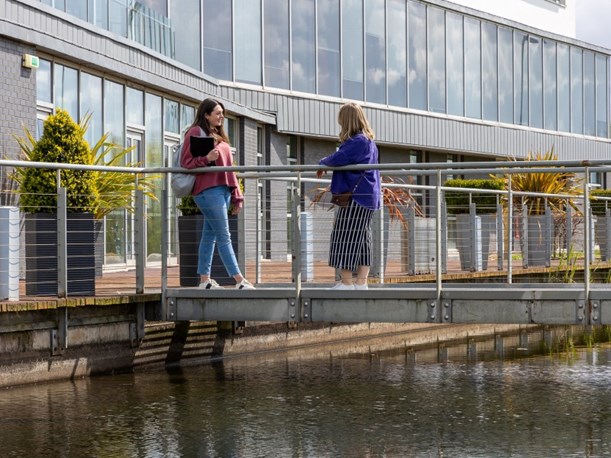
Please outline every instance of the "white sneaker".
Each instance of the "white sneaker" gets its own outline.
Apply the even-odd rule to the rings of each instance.
[[[223,287],[218,284],[215,280],[211,279],[210,278],[207,282],[203,282],[199,284],[199,288],[206,289],[223,289]]]
[[[368,285],[367,283],[360,285],[355,283],[354,285],[354,289],[357,290],[368,290]]]
[[[256,289],[248,280],[244,279],[242,281],[236,284],[235,288],[238,289]]]
[[[340,282],[331,288],[329,289],[336,290],[354,290],[355,288],[355,286],[353,284],[349,285],[344,284],[343,282]]]

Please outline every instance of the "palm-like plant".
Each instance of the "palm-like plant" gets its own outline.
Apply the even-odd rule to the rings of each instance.
[[[584,180],[576,177],[574,173],[565,170],[559,165],[558,171],[548,172],[520,172],[511,175],[511,187],[513,191],[546,194],[558,194],[576,196],[581,193],[580,183]],[[579,213],[579,210],[571,198],[553,197],[547,197],[539,195],[514,196],[514,207],[519,210],[526,205],[528,209],[528,213],[532,215],[541,215],[545,213],[546,204],[554,214],[563,214],[568,204]],[[526,158],[527,161],[557,161],[558,157],[553,148],[545,153],[529,153]],[[507,175],[504,182],[508,183]]]
[[[101,219],[114,210],[124,209],[131,213],[135,213],[133,191],[142,190],[146,196],[154,200],[158,200],[155,194],[154,181],[158,176],[146,175],[148,176],[116,171],[95,171],[93,174],[98,194],[93,211],[94,219]],[[91,164],[100,166],[119,167],[138,167],[140,163],[130,160],[130,155],[134,147],[127,148],[108,141],[110,133],[106,132],[90,150],[91,158]],[[29,130],[24,126],[24,137],[14,136],[20,148],[23,160],[31,160],[32,152],[38,142]],[[27,168],[16,167],[12,173],[11,178],[19,187],[26,177]],[[79,124],[83,134],[87,130],[92,114],[86,114]]]

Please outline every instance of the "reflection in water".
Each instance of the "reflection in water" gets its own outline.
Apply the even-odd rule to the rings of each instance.
[[[288,358],[281,361],[235,359],[212,365],[158,373],[101,377],[73,382],[15,388],[0,392],[0,447],[3,456],[188,457],[300,456],[304,457],[421,456],[475,457],[480,456],[610,456],[611,452],[611,349],[598,349],[569,356],[469,363],[409,363],[404,356],[369,356],[309,360]]]

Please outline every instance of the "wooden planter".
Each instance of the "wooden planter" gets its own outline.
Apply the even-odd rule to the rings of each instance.
[[[58,261],[57,252],[58,242],[57,219],[56,214],[39,213],[25,215],[26,294],[30,296],[58,296]],[[95,259],[94,236],[94,219],[91,213],[68,213],[66,222],[67,230],[67,296],[95,296]]]
[[[201,237],[201,233],[204,225],[204,216],[200,214],[198,215],[178,216],[179,259],[179,268],[180,286],[187,287],[198,286],[200,281],[200,276],[197,272],[199,246]],[[218,249],[215,247],[212,263],[211,273],[211,277],[221,285],[235,285],[235,280],[228,275],[218,253]],[[229,216],[229,225],[233,248],[237,256],[238,248],[238,216]]]

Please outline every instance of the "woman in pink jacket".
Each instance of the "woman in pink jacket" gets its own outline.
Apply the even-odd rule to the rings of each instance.
[[[254,289],[253,285],[242,276],[232,245],[229,227],[228,214],[230,207],[233,215],[237,215],[242,208],[243,197],[236,174],[222,171],[197,174],[192,194],[195,202],[204,216],[204,226],[199,246],[198,261],[198,272],[200,276],[200,288],[211,289],[223,288],[210,276],[214,247],[218,247],[219,254],[228,274],[234,278],[238,289]],[[200,102],[194,122],[185,134],[183,154],[181,160],[181,166],[188,169],[214,166],[231,166],[233,162],[228,137],[224,130],[224,105],[216,100],[208,98]],[[204,156],[192,156],[190,136],[212,136],[215,140],[215,147]]]

